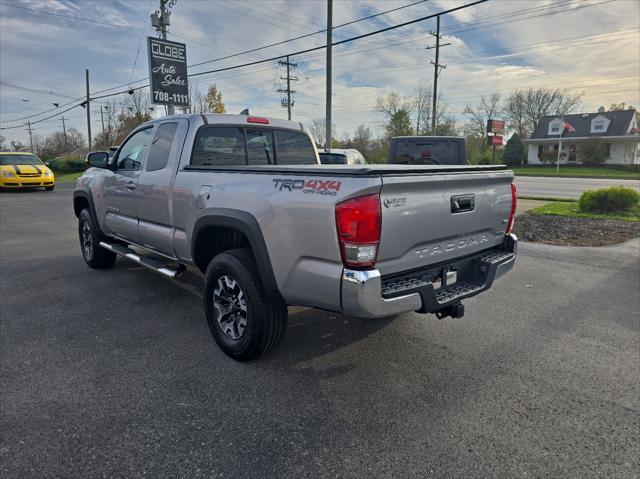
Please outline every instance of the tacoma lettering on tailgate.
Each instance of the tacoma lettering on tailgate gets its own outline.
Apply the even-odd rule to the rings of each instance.
[[[476,246],[488,242],[488,238],[486,234],[483,234],[476,237],[472,237],[438,244],[425,248],[414,251],[416,255],[421,258],[437,255],[446,252],[463,249]]]

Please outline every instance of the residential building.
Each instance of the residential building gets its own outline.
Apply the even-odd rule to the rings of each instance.
[[[580,146],[595,139],[601,140],[606,164],[640,164],[640,157],[639,146],[640,140],[635,110],[610,111],[605,113],[604,108],[600,108],[598,112],[566,115],[562,117],[554,116],[546,116],[542,118],[536,127],[530,139],[523,141],[528,151],[528,164],[533,165],[542,163],[541,158],[545,152],[558,154],[560,134],[561,138],[560,163],[565,164],[580,163]],[[575,131],[563,127],[563,123],[568,123]]]

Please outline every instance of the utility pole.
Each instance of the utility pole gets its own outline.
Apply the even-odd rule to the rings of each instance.
[[[104,119],[103,115],[103,106],[101,104],[100,106],[101,121],[102,127],[102,140],[104,143],[105,148],[107,148],[108,147],[107,142],[105,135]],[[105,109],[107,107],[105,106],[104,106]]]
[[[31,125],[29,120],[27,123],[27,130],[29,134],[30,144],[30,149],[31,153],[34,153],[33,143],[32,134],[32,130]]]
[[[434,135],[435,133],[437,113],[437,95],[438,77],[440,73],[440,69],[446,69],[446,66],[439,64],[439,51],[440,47],[451,45],[452,43],[440,44],[441,35],[440,34],[440,14],[436,18],[436,33],[430,32],[430,34],[436,38],[436,42],[435,46],[428,46],[427,50],[435,48],[435,61],[429,62],[434,65],[433,97],[432,115],[431,122],[431,134]]]
[[[286,66],[286,77],[280,77],[281,80],[286,80],[286,89],[281,88],[277,90],[280,93],[286,93],[286,99],[283,99],[281,103],[283,108],[286,106],[288,113],[288,120],[291,120],[291,110],[293,103],[291,98],[295,91],[296,90],[291,90],[291,81],[298,81],[298,77],[291,76],[290,71],[291,68],[295,68],[299,65],[290,61],[290,56],[288,54],[285,61],[279,59],[278,63],[283,66]]]
[[[63,129],[65,145],[65,152],[69,153],[68,152],[68,141],[67,137],[65,120],[66,120],[63,115],[61,118]]]
[[[85,70],[86,76],[86,102],[85,102],[87,121],[88,148],[88,150],[91,150],[92,146],[91,124],[90,103],[90,99],[89,76],[89,70],[87,69]]]
[[[327,0],[327,40],[326,63],[326,114],[325,118],[326,128],[326,138],[325,147],[327,150],[332,148],[332,130],[331,119],[332,107],[332,0]]]
[[[167,40],[167,28],[170,24],[170,8],[175,4],[177,0],[160,0],[160,10],[151,15],[151,23],[160,34],[161,39]],[[173,105],[165,105],[166,109],[167,115],[175,115],[175,109]]]

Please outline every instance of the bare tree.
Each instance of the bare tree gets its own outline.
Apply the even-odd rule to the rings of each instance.
[[[149,95],[148,91],[140,89],[142,90],[135,90],[125,99],[124,106],[134,115],[141,118],[147,114],[149,110],[150,104]]]
[[[322,147],[325,143],[326,137],[326,121],[323,117],[323,119],[313,119],[309,129],[318,147]]]
[[[488,96],[482,95],[479,105],[475,108],[469,104],[466,105],[463,112],[469,120],[469,122],[465,127],[468,136],[485,137],[487,133],[486,124],[488,119],[494,119],[501,113],[500,98],[500,94],[494,93]]]
[[[520,138],[526,138],[531,132],[533,128],[527,114],[526,101],[525,93],[521,90],[516,90],[507,98],[504,110],[505,116],[509,127],[516,130]]]
[[[356,130],[353,138],[353,142],[356,148],[366,157],[367,154],[371,147],[371,143],[372,135],[370,129],[364,125],[360,125]]]
[[[385,97],[380,97],[377,99],[376,110],[386,116],[388,120],[402,110],[411,113],[414,106],[411,101],[402,100],[397,93],[391,92]]]
[[[29,148],[20,141],[12,140],[10,142],[10,147],[11,151],[20,152],[29,150]]]
[[[422,82],[416,88],[414,94],[414,108],[416,115],[416,125],[415,129],[417,135],[429,134],[429,130],[431,121],[431,108],[432,90],[431,85]]]
[[[523,92],[526,118],[530,123],[531,128],[535,128],[542,117],[552,115],[565,115],[575,110],[580,105],[581,94],[577,95],[569,94],[566,90],[538,88],[540,89],[529,89]]]

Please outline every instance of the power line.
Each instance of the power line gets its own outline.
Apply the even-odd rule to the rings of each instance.
[[[488,0],[480,0],[475,2],[407,22],[371,32],[337,42],[331,44],[336,45],[345,44],[356,40],[388,31],[425,20],[433,17],[450,13],[468,7],[483,3]],[[190,77],[199,76],[237,69],[274,61],[285,57],[281,55],[279,56],[247,63],[188,75]],[[416,2],[345,23],[339,26],[344,26],[371,18],[427,1],[423,0],[419,2]],[[92,97],[92,99],[98,99],[117,95],[141,89],[149,85],[143,85],[135,88],[99,96]],[[324,49],[326,45],[320,46],[292,53],[289,55],[300,55]],[[44,114],[54,110],[49,110],[18,119],[9,120],[9,122],[19,121],[25,119],[30,118]],[[131,84],[126,84],[110,88],[96,92],[94,94],[108,91]],[[590,4],[586,5],[580,8],[607,3],[615,0],[608,0],[603,2]],[[241,52],[233,55],[235,56],[252,52],[258,49],[254,49],[245,52]],[[515,12],[511,15],[521,14],[525,11],[530,11],[535,9],[526,9],[522,11]],[[260,49],[267,48],[277,44],[273,44],[257,48]],[[145,78],[130,83],[136,83],[147,80]],[[278,44],[285,43],[296,39],[291,39],[286,41],[276,43]],[[208,61],[209,62],[222,60],[226,57],[221,58]],[[549,15],[561,12],[559,11],[545,13]],[[352,53],[350,51],[343,54],[344,55]],[[5,2],[0,2],[12,6],[14,6]],[[504,18],[504,15],[496,17]],[[539,10],[541,7],[534,7]],[[569,2],[563,2],[564,5]],[[314,32],[309,36],[318,32]],[[70,102],[62,106],[70,104]]]
[[[326,29],[316,31],[289,39],[277,42],[236,53],[230,54],[225,56],[189,65],[187,66],[191,68],[224,60],[255,52],[295,41],[301,39],[309,37],[326,32]],[[333,28],[338,28],[343,27],[367,20],[416,5],[430,0],[420,0],[415,2],[367,16],[349,21]],[[101,93],[123,87],[135,83],[146,81],[149,77],[145,77],[129,83],[94,92],[94,94]],[[197,44],[207,47],[209,46],[175,33],[167,32],[170,34],[179,38],[183,38]],[[287,55],[282,55],[274,59],[282,58]]]
[[[447,14],[487,2],[489,0],[476,0],[476,1],[433,14],[408,21],[346,39],[337,42],[333,42],[332,46],[342,45],[359,39],[368,37],[427,20],[438,16]],[[278,55],[278,56],[237,65],[207,71],[189,74],[188,76],[192,77],[232,70],[279,60],[287,55]],[[149,84],[138,87],[104,95],[91,97],[97,99],[104,98],[130,92],[144,88]],[[328,46],[327,45],[320,46],[311,48],[288,54],[293,56],[324,49]]]
[[[65,113],[71,110],[80,106],[81,106],[81,104],[77,104],[75,105],[62,111],[56,113],[50,116],[33,122],[28,122],[31,124],[41,123],[42,122],[48,120],[57,116],[57,115]],[[0,127],[0,130],[6,130],[10,129],[21,128],[25,126],[25,124],[20,125],[8,127]]]
[[[131,73],[129,80],[129,84],[131,84],[136,67],[140,51],[147,29],[148,21],[147,16],[148,18],[150,8],[152,4],[153,0],[149,0],[147,8],[145,11],[144,23],[144,27],[142,31],[136,54],[133,65]]]
[[[83,17],[79,17],[40,9],[31,8],[23,5],[19,5],[3,1],[0,1],[0,4],[11,7],[31,11],[37,13],[53,16],[71,19],[75,21],[90,23],[98,25],[119,28],[127,29],[131,29],[131,26],[123,25],[119,25],[111,23],[103,22]]]
[[[284,44],[326,32],[326,28],[313,32],[309,33],[289,39],[277,42],[252,49],[232,54],[222,57],[189,65],[190,68],[224,60],[265,49]],[[383,15],[406,8],[428,1],[429,0],[421,0],[416,2],[415,2],[398,7],[350,21],[333,27],[333,29],[344,27],[353,24],[371,19]]]

